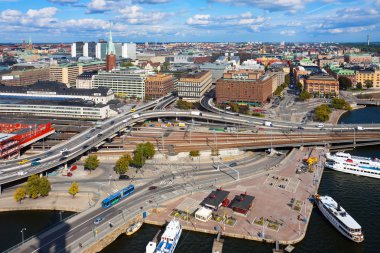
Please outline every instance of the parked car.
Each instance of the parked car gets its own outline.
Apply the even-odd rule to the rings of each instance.
[[[77,169],[78,168],[77,165],[73,165],[70,169],[70,171],[73,171]]]
[[[237,166],[237,162],[233,162],[229,164],[230,167],[234,167]]]
[[[94,220],[94,224],[97,225],[101,223],[103,221],[104,221],[105,218],[103,217],[99,217]]]
[[[122,175],[124,174],[120,175],[119,176],[119,180],[128,180],[131,178],[127,175]]]

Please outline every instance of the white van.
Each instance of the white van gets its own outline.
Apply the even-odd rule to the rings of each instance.
[[[272,122],[268,121],[265,121],[264,124],[264,126],[271,127],[273,126]]]
[[[358,126],[357,125],[356,130],[361,131],[365,130],[364,129],[362,126]]]

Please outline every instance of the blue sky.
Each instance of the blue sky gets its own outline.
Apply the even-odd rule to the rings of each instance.
[[[310,41],[321,42],[366,42],[366,35],[370,34],[372,41],[380,41],[380,0],[364,0],[358,1],[348,0],[194,0],[0,0],[0,42],[19,42],[31,36],[34,42],[58,42],[89,41],[106,38],[110,21],[113,25],[114,41],[156,42],[183,41],[195,42],[200,41],[222,42],[255,41],[272,42],[287,41],[306,42]]]

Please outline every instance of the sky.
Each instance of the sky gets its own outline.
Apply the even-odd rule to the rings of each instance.
[[[34,42],[57,42],[96,41],[101,38],[106,39],[111,22],[114,41],[135,42],[244,42],[365,42],[369,33],[372,41],[380,41],[380,0],[271,0],[0,0],[0,43],[15,42],[20,42],[31,37]]]

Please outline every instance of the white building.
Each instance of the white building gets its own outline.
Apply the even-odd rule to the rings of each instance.
[[[129,58],[133,60],[136,60],[136,44],[134,43],[124,43],[122,46],[122,57],[125,58]]]
[[[186,75],[181,77],[178,82],[177,84],[177,88],[178,96],[183,99],[188,101],[195,102],[199,101],[199,100],[208,90],[211,87],[212,83],[212,76],[211,71],[204,71],[200,72]]]
[[[209,221],[212,217],[212,210],[204,207],[200,207],[202,208],[199,208],[195,214],[195,218],[200,221],[205,222]]]
[[[100,42],[96,44],[96,58],[99,59],[104,59],[106,58],[107,50],[107,42]]]

